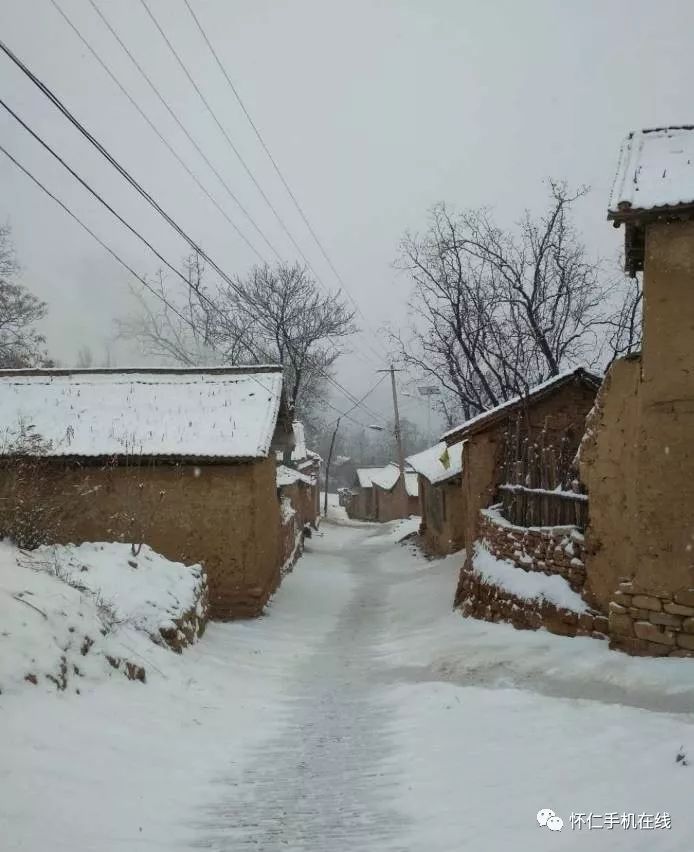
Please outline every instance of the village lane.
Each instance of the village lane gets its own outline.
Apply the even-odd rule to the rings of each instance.
[[[658,849],[684,852],[692,824],[679,774],[670,778],[673,756],[682,742],[694,742],[691,702],[672,697],[665,714],[643,710],[653,700],[643,683],[618,690],[611,655],[601,643],[535,634],[461,618],[451,607],[461,554],[429,563],[410,542],[399,540],[418,525],[415,520],[388,524],[324,524],[269,609],[264,631],[271,631],[285,649],[266,664],[285,673],[267,738],[256,738],[238,766],[231,763],[210,785],[208,802],[188,824],[198,849],[312,852],[450,852],[503,848],[510,843],[536,850],[636,850],[652,848],[651,832],[594,832],[589,836],[569,828],[570,813],[599,806],[614,812],[675,810],[674,829],[657,832]],[[567,827],[560,837],[537,826],[536,812],[549,806],[562,815]],[[326,621],[317,621],[313,641],[306,642],[306,613],[325,608]],[[657,743],[652,753],[634,754],[633,741]],[[654,759],[661,769],[648,773]],[[579,688],[588,700],[575,700]]]
[[[388,575],[379,569],[379,557],[394,553],[394,539],[382,535],[384,528],[366,524],[347,527],[326,525],[327,532],[314,536],[308,545],[314,559],[328,558],[330,572],[344,572],[350,577],[349,588],[336,623],[317,649],[299,662],[283,700],[286,724],[278,737],[258,745],[242,778],[221,779],[219,798],[201,827],[201,847],[219,850],[288,850],[345,852],[355,850],[408,850],[406,825],[394,806],[399,780],[388,769],[391,715],[383,697],[384,668],[378,657],[388,629]],[[325,589],[314,591],[317,606],[326,591],[340,593],[345,584],[336,585],[327,576]]]

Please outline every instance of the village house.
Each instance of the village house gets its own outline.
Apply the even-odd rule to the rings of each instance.
[[[523,443],[526,447],[541,441],[548,447],[560,447],[563,458],[573,458],[585,429],[585,419],[593,405],[601,380],[581,367],[553,377],[530,389],[523,397],[515,397],[474,417],[444,434],[442,439],[449,449],[449,454],[455,445],[461,445],[462,482],[463,540],[466,546],[477,540],[480,524],[480,510],[492,505],[500,496],[499,488],[511,479],[515,471],[509,470],[509,453],[514,456]],[[513,446],[518,441],[519,447]]]
[[[424,549],[428,554],[444,556],[464,548],[464,520],[462,478],[462,458],[463,442],[459,441],[449,447],[444,441],[408,458],[407,462],[417,474],[421,517],[420,535]]]
[[[694,653],[694,339],[694,126],[656,128],[630,134],[623,144],[607,217],[617,226],[624,226],[626,270],[633,276],[643,271],[643,339],[641,352],[613,362],[605,380],[580,453],[580,472],[590,497],[590,519],[586,540],[586,589],[608,614],[612,644],[631,653],[680,656]]]
[[[283,452],[277,451],[277,484],[281,497],[287,497],[296,511],[299,524],[303,528],[309,525],[314,528],[318,526],[320,515],[320,487],[321,459],[320,455],[308,449],[306,445],[304,425],[300,422],[294,420],[292,427],[294,447]]]
[[[403,496],[403,478],[400,474],[400,468],[396,463],[391,463],[386,466],[371,473],[371,479],[373,491],[373,503],[374,519],[379,522],[385,522],[408,516],[420,514],[419,497],[417,475],[414,470],[406,468],[404,474],[404,484],[405,492]]]
[[[88,370],[13,370],[0,372],[0,413],[4,437],[0,477],[0,524],[3,534],[12,533],[29,506],[42,529],[35,531],[40,540],[57,543],[96,541],[126,541],[136,546],[144,542],[170,560],[203,564],[208,576],[211,616],[222,619],[258,615],[277,586],[287,549],[282,540],[282,517],[277,493],[275,453],[291,449],[294,438],[283,399],[281,367],[260,366],[239,368]]]
[[[357,520],[375,520],[374,490],[371,476],[382,469],[378,467],[368,467],[366,468],[357,468],[348,498],[345,502],[345,507],[349,518]]]

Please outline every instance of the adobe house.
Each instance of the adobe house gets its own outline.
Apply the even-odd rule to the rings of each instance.
[[[686,655],[694,652],[694,126],[680,126],[633,132],[623,143],[607,218],[624,229],[626,271],[633,275],[643,272],[643,338],[641,354],[614,361],[603,384],[580,454],[580,472],[590,494],[590,521],[587,533],[587,585],[601,606],[610,610],[610,633],[613,645],[635,654]]]
[[[403,517],[403,498],[402,491],[403,485],[399,465],[391,463],[383,468],[372,471],[370,475],[373,489],[373,507],[374,519],[379,522],[386,522]],[[420,514],[419,497],[417,475],[414,470],[405,469],[406,508],[407,516]]]
[[[420,534],[424,548],[429,554],[442,556],[458,551],[464,547],[464,522],[462,480],[462,440],[449,447],[444,441],[408,458],[407,462],[418,475],[418,481],[421,517]]]
[[[299,515],[302,526],[309,524],[314,528],[318,526],[320,515],[320,477],[322,460],[319,454],[307,449],[303,424],[297,420],[292,423],[294,445],[291,450],[277,453],[278,468],[277,473],[277,483],[282,496],[288,496]]]
[[[351,489],[351,496],[346,507],[347,514],[350,519],[363,520],[375,520],[374,491],[371,476],[382,469],[378,467],[370,468],[357,468]]]
[[[497,498],[499,486],[503,483],[505,474],[504,456],[508,435],[521,420],[524,435],[531,439],[543,432],[558,442],[563,439],[568,445],[568,452],[573,455],[577,449],[585,428],[585,420],[594,403],[601,380],[580,367],[553,377],[529,390],[523,397],[516,397],[476,416],[441,436],[450,453],[455,445],[462,443],[462,536],[466,546],[477,540],[480,521],[480,510],[493,504]]]
[[[0,452],[0,530],[5,535],[17,529],[17,506],[35,506],[42,514],[41,538],[47,542],[121,541],[147,544],[171,560],[203,564],[208,575],[211,616],[223,619],[258,615],[279,582],[282,558],[280,509],[276,488],[275,453],[292,447],[291,422],[283,401],[281,367],[262,366],[241,368],[86,370],[38,369],[0,371],[0,416],[5,439]],[[33,476],[22,475],[33,462]]]

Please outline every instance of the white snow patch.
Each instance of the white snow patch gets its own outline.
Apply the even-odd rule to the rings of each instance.
[[[476,542],[473,559],[473,568],[485,581],[501,587],[511,594],[526,600],[545,600],[550,603],[579,613],[587,611],[588,607],[579,595],[572,590],[565,579],[557,575],[548,576],[543,573],[523,570],[510,561],[497,559],[482,542]]]
[[[198,563],[190,566],[167,559],[144,544],[137,556],[133,556],[130,544],[100,542],[77,545],[54,545],[40,547],[26,554],[23,559],[28,567],[54,575],[68,583],[91,593],[97,599],[106,602],[117,620],[145,632],[156,641],[161,641],[160,630],[175,628],[174,622],[195,609],[205,582],[204,571]]]

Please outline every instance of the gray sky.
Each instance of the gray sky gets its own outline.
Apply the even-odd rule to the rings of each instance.
[[[194,7],[268,144],[371,327],[405,322],[409,282],[390,267],[403,231],[422,227],[429,207],[441,199],[456,207],[491,205],[502,223],[513,223],[524,207],[541,209],[548,175],[593,187],[576,214],[590,251],[613,256],[622,236],[605,222],[605,208],[621,139],[630,129],[692,120],[694,3],[678,0],[654,4],[645,0],[531,0],[368,2],[236,0],[193,0]],[[243,272],[255,258],[181,168],[47,0],[0,0],[1,36],[227,272]],[[81,345],[89,344],[98,359],[113,331],[113,319],[132,310],[128,275],[4,158],[0,156],[0,219],[11,221],[25,285],[50,304],[46,327],[51,353],[70,364]],[[293,259],[296,252],[178,67],[138,0],[96,0],[280,255]],[[249,165],[325,283],[334,288],[337,283],[278,180],[195,27],[182,0],[151,0],[151,7]],[[1,95],[175,264],[186,252],[186,246],[79,136],[5,57],[0,58]],[[242,231],[271,259],[268,250],[137,73],[86,0],[59,0],[63,8]],[[159,263],[87,196],[2,110],[0,138],[5,145],[141,272],[153,273]],[[339,379],[357,395],[367,391],[380,364],[368,347],[359,344],[360,355],[345,357]],[[390,399],[384,382],[371,405],[387,413]],[[120,360],[136,360],[123,346],[115,350]],[[414,415],[418,404],[405,399],[404,412]],[[344,409],[350,404],[336,396],[333,401]]]

